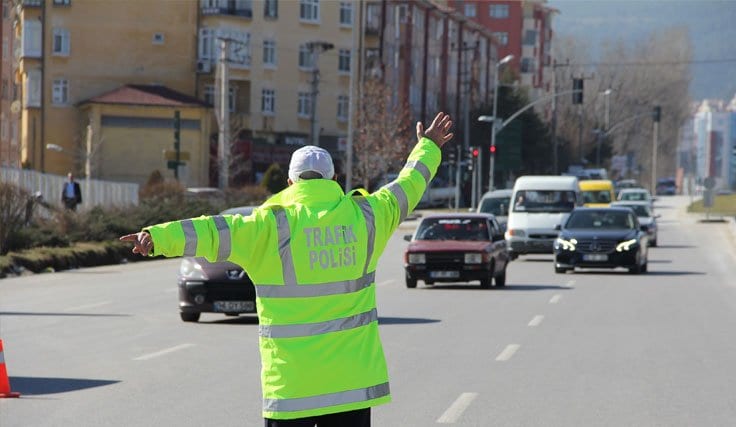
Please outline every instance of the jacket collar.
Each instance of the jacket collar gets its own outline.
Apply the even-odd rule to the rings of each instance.
[[[305,180],[295,183],[268,199],[262,206],[269,206],[278,205],[285,206],[299,204],[314,206],[315,205],[333,205],[339,202],[345,195],[344,191],[336,181],[324,179],[313,179],[311,180]]]

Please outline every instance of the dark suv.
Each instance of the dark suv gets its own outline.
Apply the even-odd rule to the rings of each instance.
[[[236,264],[229,262],[210,263],[206,259],[198,257],[186,257],[182,259],[178,275],[179,303],[181,319],[186,322],[197,322],[202,312],[222,313],[229,316],[236,316],[242,313],[256,313],[256,297],[254,284],[244,270]],[[225,210],[220,214],[231,214],[250,215],[255,207],[247,206]]]

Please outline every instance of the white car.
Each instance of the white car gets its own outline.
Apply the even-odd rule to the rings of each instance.
[[[617,201],[634,202],[648,202],[651,208],[654,200],[648,190],[640,188],[630,189],[623,189],[619,192]]]

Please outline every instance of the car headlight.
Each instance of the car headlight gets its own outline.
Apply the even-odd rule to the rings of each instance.
[[[423,253],[409,253],[408,256],[408,263],[411,264],[425,264],[426,262],[426,255]]]
[[[618,252],[626,251],[630,250],[633,246],[637,245],[638,241],[636,239],[632,239],[622,242],[621,242],[617,245],[616,250]]]
[[[181,276],[190,279],[197,279],[206,280],[207,277],[203,270],[201,265],[195,261],[185,258],[184,258],[181,263],[179,272]]]
[[[482,254],[480,253],[465,253],[464,256],[464,263],[469,264],[478,264],[482,263],[483,259]]]
[[[525,231],[524,230],[514,229],[508,229],[505,234],[505,238],[508,239],[511,237],[525,237],[526,235]]]
[[[577,240],[573,238],[569,240],[564,239],[560,238],[556,238],[555,245],[558,249],[560,247],[564,250],[576,251],[576,245],[578,242]]]

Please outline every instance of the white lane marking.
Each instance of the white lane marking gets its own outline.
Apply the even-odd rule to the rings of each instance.
[[[377,287],[383,287],[391,284],[395,282],[395,280],[393,279],[389,279],[382,282],[376,284]]]
[[[516,344],[510,344],[506,346],[506,348],[496,357],[495,361],[506,361],[510,359],[520,347],[520,345]]]
[[[559,302],[562,296],[560,294],[556,294],[550,299],[549,303],[551,304],[555,304]]]
[[[467,392],[461,394],[445,412],[437,419],[437,423],[451,424],[456,422],[462,414],[469,406],[478,395],[478,393],[471,392]]]
[[[82,310],[99,307],[111,304],[111,301],[105,301],[101,302],[73,307],[72,307],[64,309],[65,312],[79,311]]]
[[[528,326],[533,327],[539,326],[544,318],[544,316],[542,315],[536,315],[528,324]]]
[[[573,288],[576,282],[575,280],[569,280],[565,285],[565,287],[569,288]]]
[[[177,351],[194,346],[194,344],[186,343],[188,344],[183,344],[166,349],[157,352],[146,354],[135,358],[132,360],[147,360],[167,354],[173,352]]]

